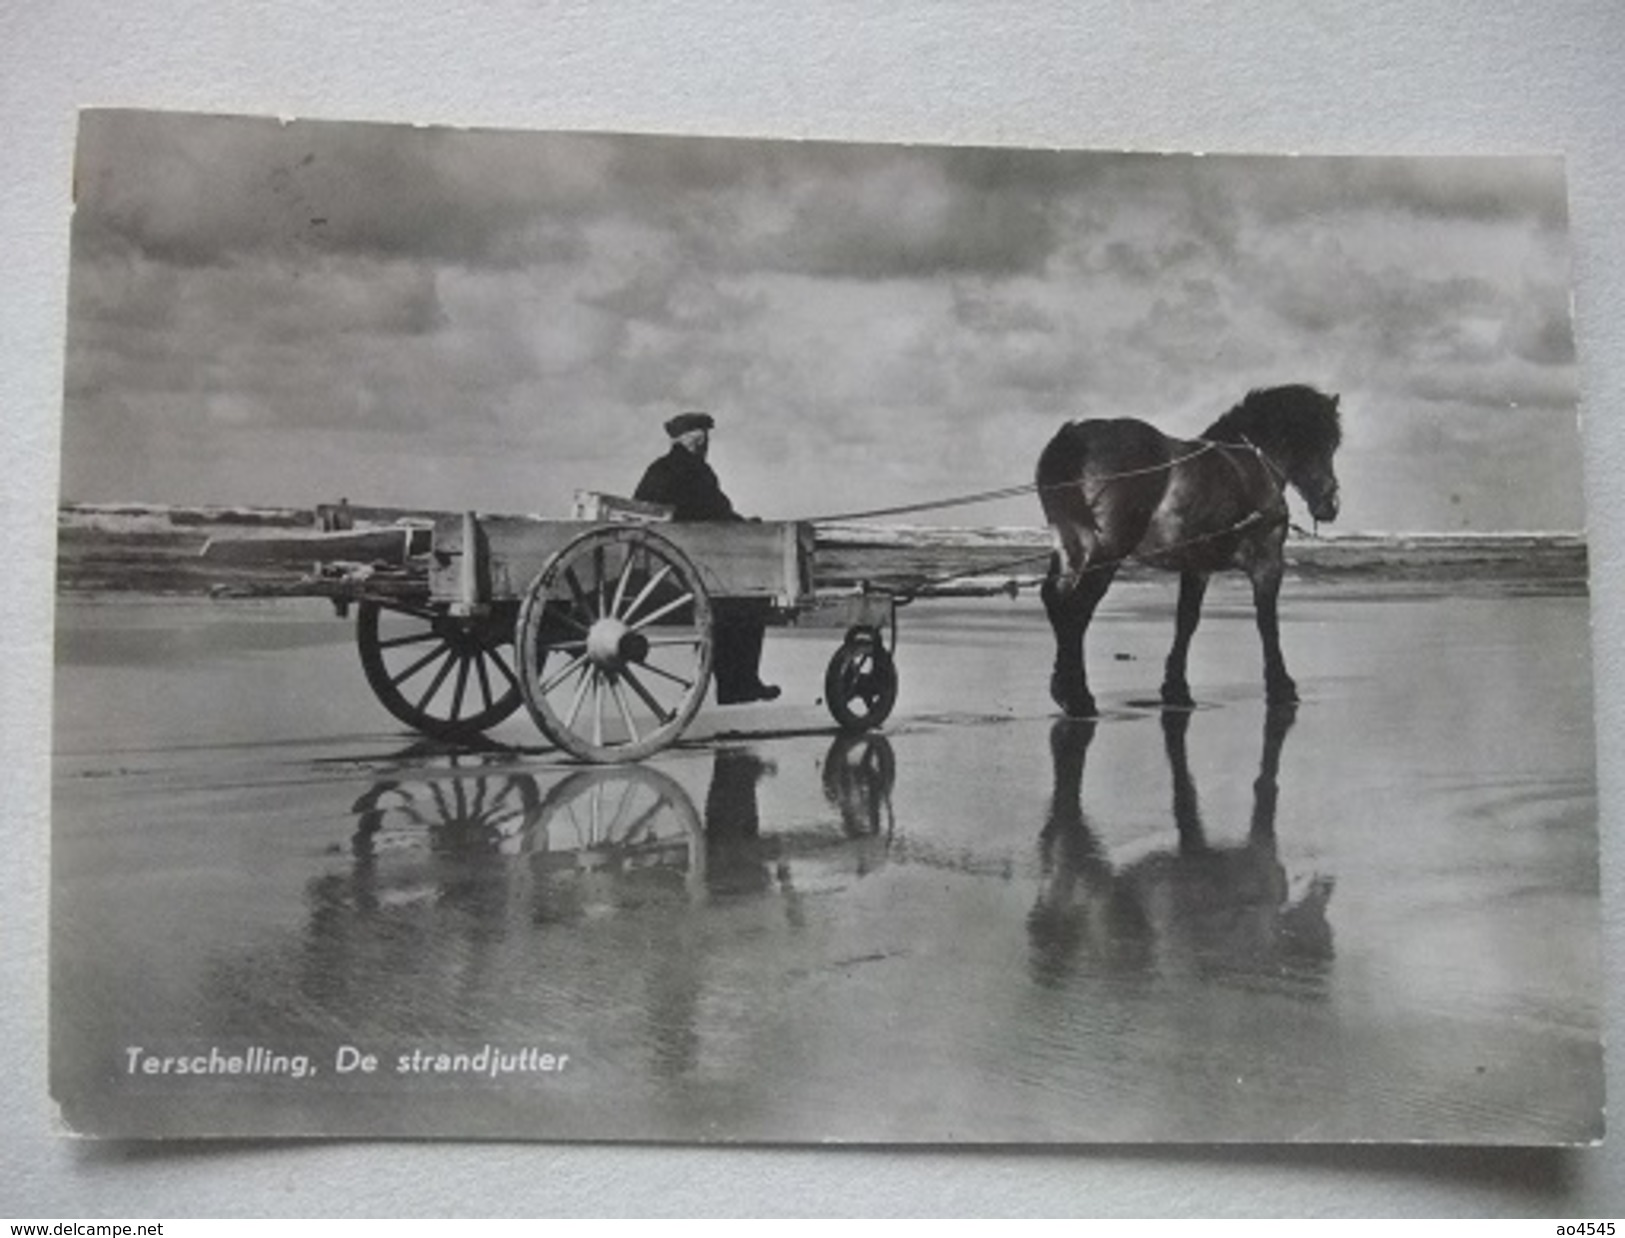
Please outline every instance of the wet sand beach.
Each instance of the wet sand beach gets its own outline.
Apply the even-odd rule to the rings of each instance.
[[[1283,642],[1304,701],[1293,711],[1265,710],[1250,604],[1236,585],[1216,585],[1191,660],[1197,711],[1167,715],[1153,703],[1173,619],[1169,585],[1129,583],[1112,592],[1089,639],[1099,722],[1061,721],[1046,696],[1050,634],[1033,597],[923,601],[901,612],[898,709],[878,734],[842,738],[818,700],[832,632],[773,631],[763,671],[787,690],[775,704],[704,709],[682,743],[640,766],[586,770],[547,748],[522,713],[476,752],[420,741],[370,697],[346,625],[319,602],[58,597],[53,874],[53,1087],[73,1127],[108,1134],[421,1134],[677,1140],[1588,1142],[1603,1131],[1596,789],[1586,598],[1570,593],[1288,587]]]

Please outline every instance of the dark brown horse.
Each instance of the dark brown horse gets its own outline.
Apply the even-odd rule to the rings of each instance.
[[[1087,682],[1082,642],[1094,612],[1121,564],[1130,558],[1181,574],[1176,631],[1160,694],[1166,706],[1188,707],[1193,703],[1186,677],[1187,656],[1211,573],[1238,567],[1250,576],[1263,650],[1267,700],[1274,705],[1298,700],[1281,654],[1277,610],[1289,518],[1285,489],[1298,489],[1315,521],[1332,521],[1338,512],[1338,486],[1332,460],[1341,439],[1338,398],[1298,384],[1252,392],[1193,441],[1170,438],[1144,422],[1129,419],[1076,421],[1066,424],[1042,451],[1037,468],[1037,491],[1059,544],[1041,593],[1058,645],[1050,693],[1070,717],[1094,717],[1097,708]]]

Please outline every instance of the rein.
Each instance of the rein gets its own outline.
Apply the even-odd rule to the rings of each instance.
[[[1049,560],[1057,553],[1053,549],[1012,559],[979,566],[973,569],[947,573],[922,579],[905,589],[897,590],[893,595],[895,603],[900,606],[912,602],[925,590],[957,580],[999,573],[1010,568]],[[1162,553],[1169,554],[1245,531],[1262,523],[1287,523],[1288,527],[1303,533],[1302,529],[1292,522],[1266,516],[1263,512],[1255,511],[1225,528],[1194,536],[1166,548]],[[1093,562],[1076,574],[1081,576],[1119,567],[1134,556],[1126,555],[1112,559]]]
[[[805,519],[802,523],[825,524],[943,509],[1035,493],[1041,493],[1084,486],[1084,479],[1078,479],[1042,485],[1035,482],[926,502],[863,510]],[[1159,464],[1110,474],[1092,479],[1096,484],[1105,484],[1166,471],[1215,450],[1244,445],[1262,462],[1276,490],[1277,498],[1284,500],[1286,475],[1255,443],[1243,436],[1241,444],[1229,444],[1203,439],[1197,449]],[[1049,559],[1057,552],[1050,550],[967,570],[928,577],[892,594],[896,605],[907,605],[931,587]],[[1171,553],[1245,531],[1263,522],[1284,523],[1301,534],[1306,532],[1286,517],[1274,518],[1256,510],[1226,528],[1199,535],[1166,548],[1163,553]],[[1118,567],[1133,556],[1124,556],[1091,564],[1077,574],[1083,575]]]
[[[1035,482],[920,503],[848,512],[818,517],[803,518],[802,523],[836,523],[883,516],[907,514],[967,505],[1033,493],[1042,493],[1083,486],[1084,480],[1079,479],[1041,485]],[[1105,475],[1093,480],[1105,484],[1171,470],[1179,465],[1227,445],[1208,440],[1200,440],[1202,445],[1195,450],[1159,464]],[[1261,455],[1274,473],[1274,465]]]
[[[1249,447],[1263,464],[1275,483],[1278,496],[1284,499],[1289,478],[1284,471],[1260,448],[1243,434],[1242,442]],[[1288,528],[1302,536],[1316,540],[1322,540],[1318,530],[1318,520],[1314,521],[1314,529],[1306,529],[1297,523],[1289,520]]]

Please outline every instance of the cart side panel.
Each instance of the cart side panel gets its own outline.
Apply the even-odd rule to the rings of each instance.
[[[897,603],[893,594],[879,592],[849,591],[851,592],[820,594],[814,602],[800,610],[795,621],[797,627],[846,631],[856,628],[890,630],[895,623]]]
[[[759,599],[791,611],[810,602],[812,591],[812,527],[796,522],[667,523],[650,532],[671,542],[691,558],[712,598]],[[574,538],[594,527],[590,522],[482,515],[472,525],[457,515],[437,521],[430,567],[430,594],[439,601],[462,601],[467,576],[463,561],[467,527],[476,527],[476,578],[489,593],[478,601],[501,601],[520,597],[548,560]]]

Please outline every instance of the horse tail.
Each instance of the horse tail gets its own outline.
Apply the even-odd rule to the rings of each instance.
[[[1088,550],[1084,535],[1096,533],[1095,516],[1083,488],[1083,475],[1088,459],[1088,437],[1077,422],[1067,422],[1041,451],[1036,470],[1036,486],[1042,510],[1056,538],[1056,555],[1051,564],[1050,577],[1062,576],[1064,588],[1074,585],[1086,564]]]

